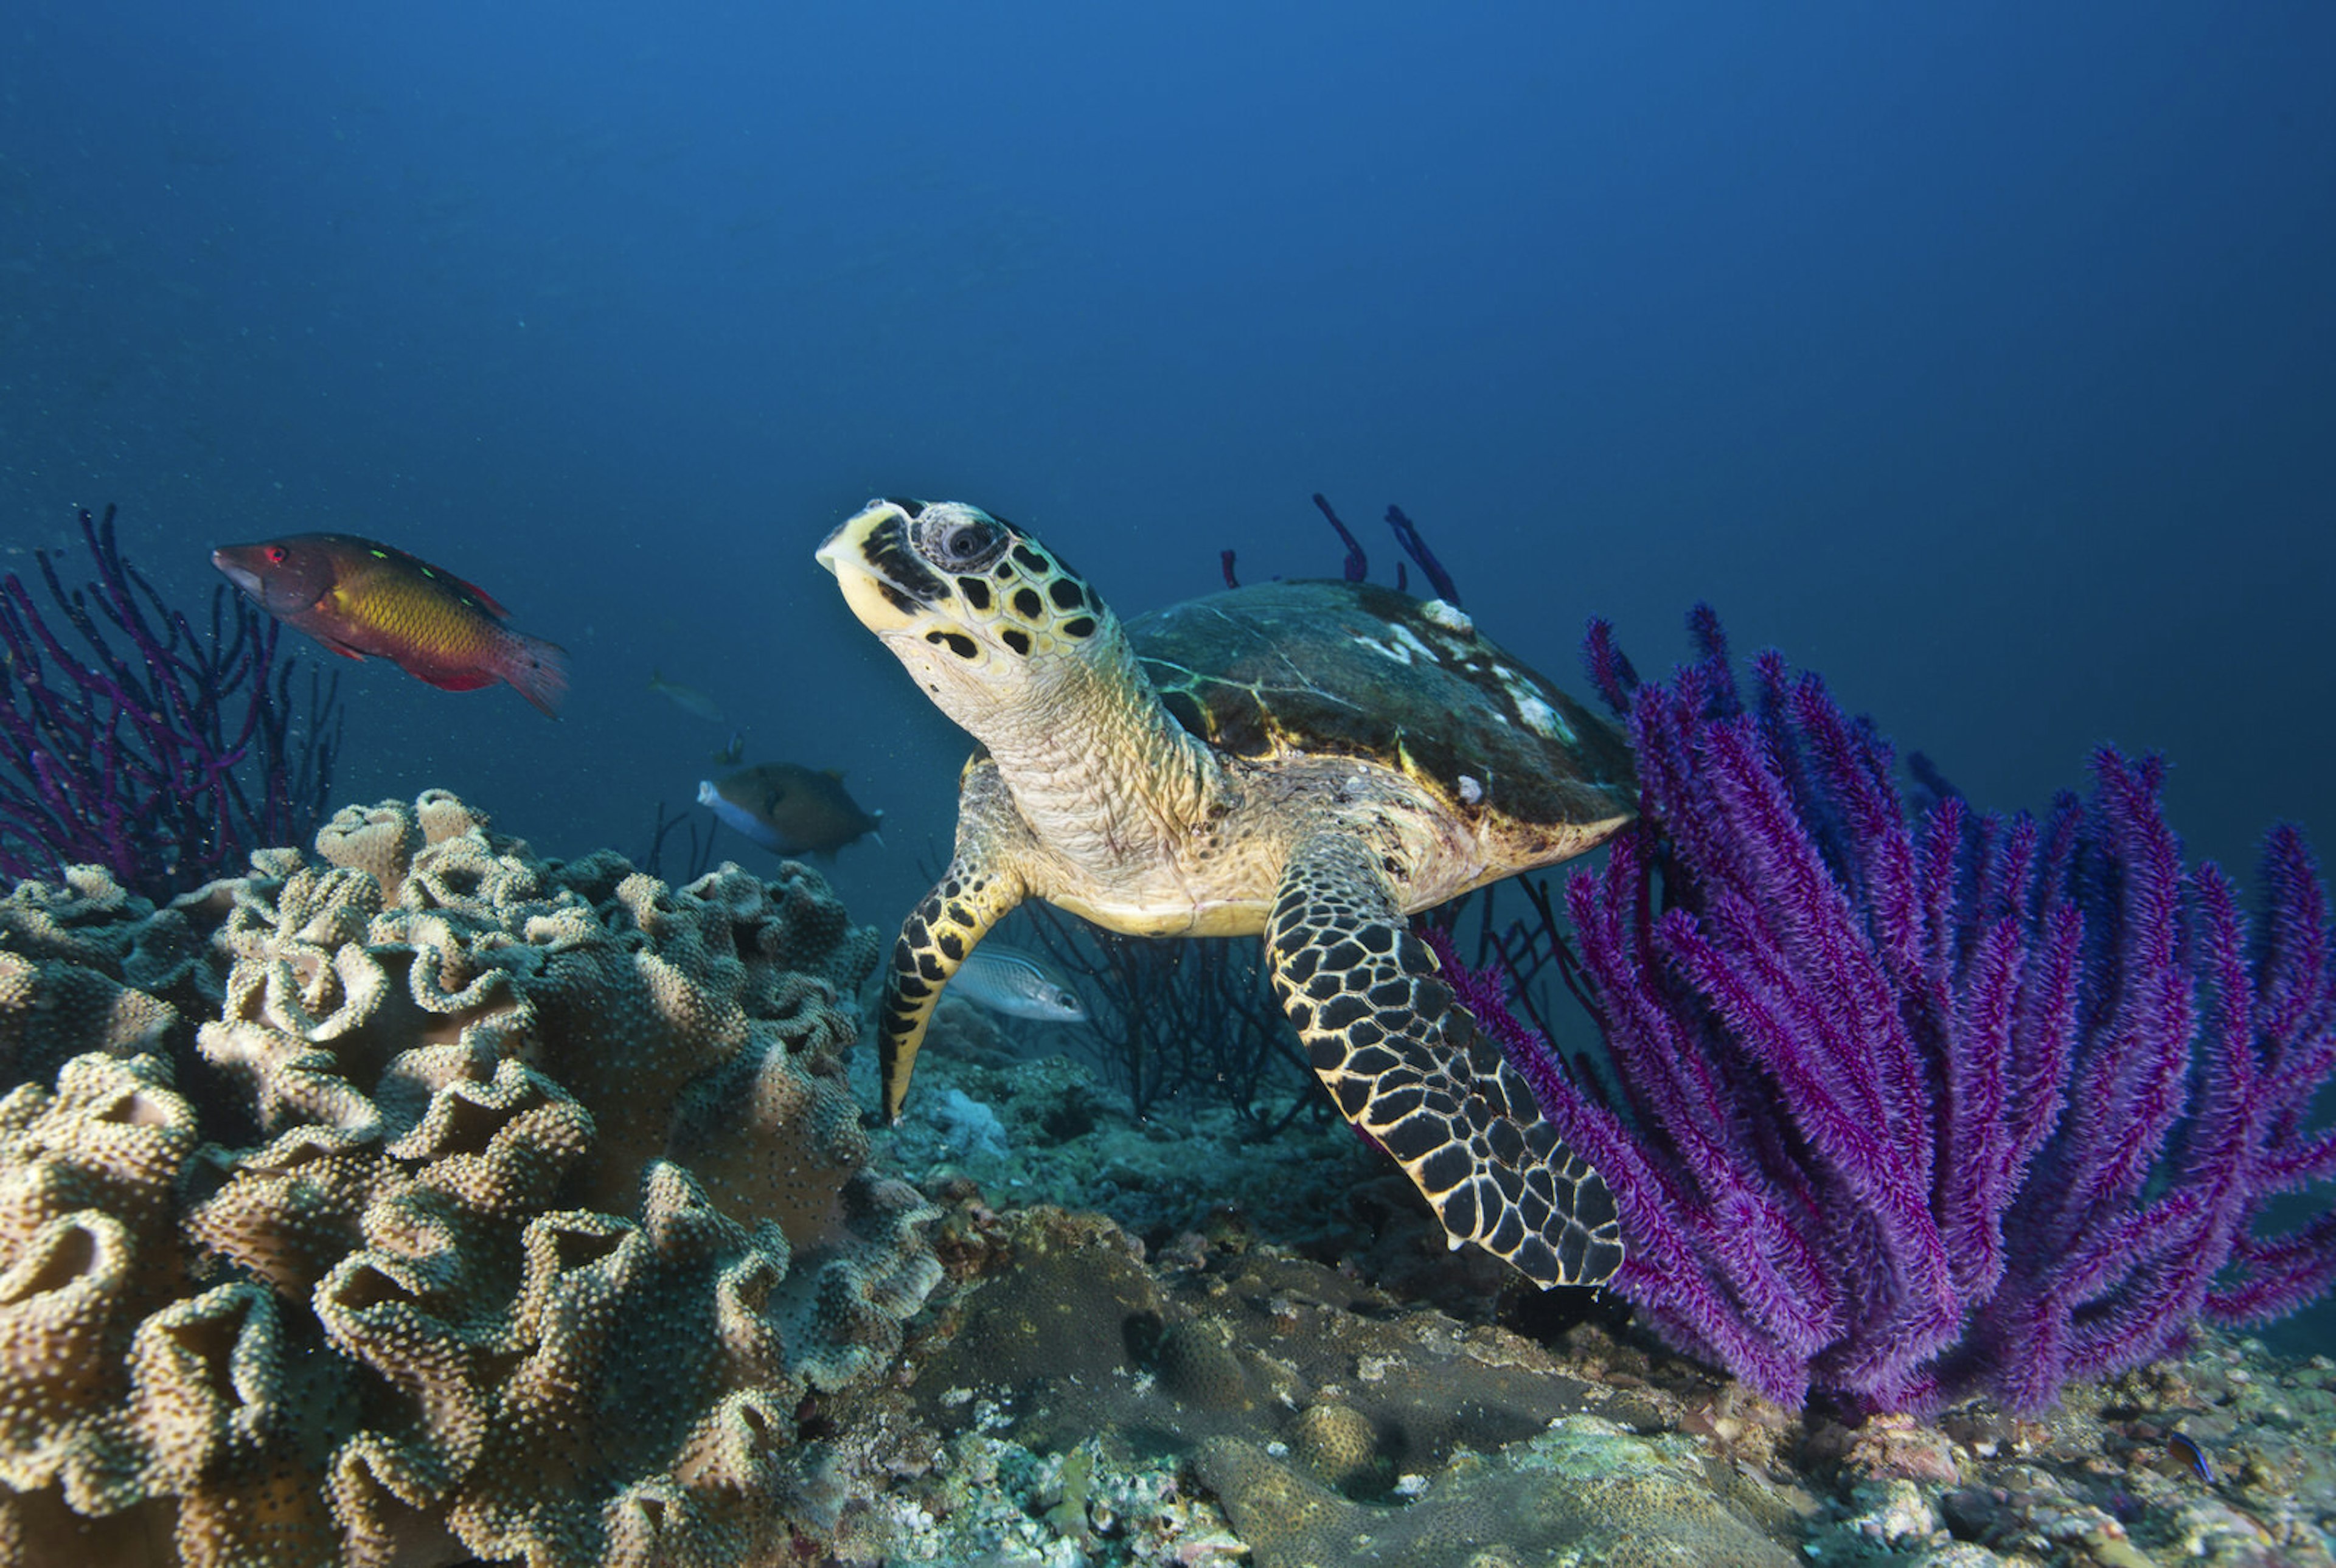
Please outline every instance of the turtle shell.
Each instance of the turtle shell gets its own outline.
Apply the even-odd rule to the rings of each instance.
[[[1302,579],[1258,584],[1176,604],[1128,620],[1124,628],[1152,683],[1181,726],[1226,754],[1260,761],[1297,754],[1348,756],[1400,768],[1436,791],[1465,817],[1494,812],[1535,826],[1594,822],[1633,808],[1634,776],[1628,745],[1617,729],[1475,630],[1467,616],[1449,606],[1370,583]]]

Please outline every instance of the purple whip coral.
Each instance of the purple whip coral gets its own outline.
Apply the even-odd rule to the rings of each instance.
[[[2336,980],[2324,896],[2304,841],[2288,826],[2269,836],[2253,929],[2215,866],[2186,867],[2157,805],[2162,764],[2099,752],[2089,800],[2065,794],[2044,819],[1978,813],[1948,791],[1913,812],[1892,781],[1892,746],[1771,652],[1756,659],[1750,706],[1736,687],[1715,617],[1700,606],[1691,622],[1702,656],[1665,684],[1639,685],[1601,623],[1590,632],[1591,674],[1630,726],[1645,813],[1602,868],[1568,880],[1582,991],[1605,1031],[1620,1104],[1562,1069],[1547,1043],[1508,1019],[1498,976],[1446,963],[1463,1001],[1504,1039],[1568,1144],[1597,1165],[1615,1193],[1630,1255],[1614,1285],[1666,1339],[1791,1407],[1818,1394],[1863,1409],[1924,1409],[1981,1392],[2022,1413],[2049,1406],[2064,1381],[2115,1374],[2176,1347],[2193,1320],[2254,1323],[2292,1311],[2336,1281],[2336,1212],[2268,1239],[2252,1228],[2269,1198],[2336,1177],[2336,1133],[2309,1127],[2312,1098],[2336,1065]]]
[[[223,589],[214,591],[208,638],[200,637],[118,552],[110,506],[100,522],[82,511],[79,524],[98,577],[85,587],[67,591],[45,550],[35,558],[63,631],[53,628],[15,573],[0,579],[0,878],[54,877],[73,863],[102,864],[126,888],[158,899],[239,871],[252,848],[304,842],[319,824],[339,730],[334,709],[338,677],[321,692],[312,676],[304,739],[292,743],[291,661],[275,660],[278,625]]]

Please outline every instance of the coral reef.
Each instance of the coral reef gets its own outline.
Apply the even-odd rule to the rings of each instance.
[[[1942,1568],[2132,1568],[2139,1561],[2325,1565],[2336,1506],[2336,1372],[2205,1331],[2189,1352],[2105,1384],[2074,1384],[2044,1419],[2016,1419],[1977,1401],[1932,1422],[1884,1416],[1847,1427],[1824,1410],[1788,1411],[1624,1328],[1626,1304],[1519,1290],[1496,1261],[1447,1249],[1430,1209],[1342,1125],[1257,1140],[1225,1105],[1173,1101],[1143,1121],[1077,1062],[1023,1054],[1010,1019],[945,1001],[934,1027],[951,1037],[906,1118],[875,1141],[945,1211],[932,1235],[951,1278],[913,1323],[899,1370],[830,1407],[839,1464],[866,1485],[827,1548],[835,1563],[897,1568],[1075,1568],[1347,1560],[1348,1530],[1406,1568],[1492,1568],[1600,1561],[1621,1549],[1603,1508],[1640,1524],[1628,1547],[1654,1561],[1774,1562],[1776,1548],[1816,1561],[1907,1560]],[[1004,1152],[953,1144],[935,1103],[956,1091],[996,1110]],[[2214,1466],[2211,1484],[2169,1449],[2177,1428],[2202,1442]],[[1599,1498],[1597,1515],[1546,1494],[1569,1487]]]
[[[608,855],[541,862],[449,794],[341,813],[318,834],[319,863],[285,849],[255,853],[252,872],[156,909],[84,870],[66,888],[23,887],[0,910],[0,1054],[24,1081],[0,1103],[0,1560],[41,1563],[446,1563],[474,1556],[552,1564],[765,1563],[834,1530],[843,1485],[822,1408],[871,1383],[941,1271],[924,1233],[934,1212],[912,1189],[875,1171],[842,1073],[877,941],[800,865],[767,883],[728,867],[674,890]]]
[[[1175,1099],[1145,1117],[1076,1063],[1026,1057],[993,1015],[945,1005],[935,1027],[958,1036],[932,1069],[998,1135],[968,1140],[934,1108],[864,1145],[843,1075],[876,941],[799,865],[766,883],[728,869],[670,890],[608,854],[544,863],[448,795],[336,816],[312,859],[287,850],[159,909],[91,869],[0,898],[0,1563],[817,1563],[916,1568],[1394,1562],[1422,1568],[1629,1562],[1909,1561],[1942,1567],[2327,1563],[2336,1496],[2336,1371],[2202,1329],[2185,1351],[2106,1381],[2077,1382],[2034,1420],[1973,1400],[1935,1420],[1791,1411],[1605,1321],[1551,1321],[1555,1298],[1504,1289],[1497,1262],[1445,1250],[1430,1210],[1344,1128],[1295,1125],[1266,1141],[1228,1105]],[[994,1209],[983,1193],[1111,1208],[1144,1233],[1062,1208]],[[920,1172],[928,1197],[874,1174],[876,1165]]]
[[[1789,1567],[1796,1556],[1730,1507],[1704,1475],[1695,1445],[1679,1438],[1646,1438],[1595,1416],[1560,1417],[1546,1432],[1513,1446],[1491,1460],[1470,1456],[1424,1480],[1419,1502],[1395,1511],[1350,1501],[1248,1444],[1216,1438],[1202,1446],[1199,1472],[1222,1498],[1233,1528],[1251,1545],[1256,1568],[1305,1568],[1317,1564],[1465,1564],[1584,1562],[1627,1568]]]
[[[1073,1519],[1056,1503],[1009,1533],[987,1507],[978,1514],[995,1561],[1037,1561],[1048,1530],[1088,1537],[1085,1562],[1212,1561],[1222,1544],[1205,1517],[1163,1524],[1167,1500],[1134,1485],[1163,1451],[1183,1458],[1176,1495],[1213,1494],[1239,1542],[1263,1568],[1338,1563],[1440,1565],[1555,1560],[1787,1563],[1776,1521],[1799,1515],[1714,1488],[1689,1438],[1634,1438],[1628,1428],[1662,1421],[1654,1405],[1617,1385],[1595,1386],[1522,1337],[1489,1325],[1467,1326],[1271,1248],[1187,1242],[1153,1266],[1125,1233],[1093,1218],[1043,1208],[1000,1215],[959,1207],[944,1229],[966,1283],[944,1299],[931,1343],[918,1348],[912,1400],[946,1437],[940,1465],[894,1497],[893,1515],[919,1537],[971,1503],[960,1470],[994,1484],[1007,1440],[1024,1452],[1088,1453],[1077,1472],[1090,1493],[1116,1500]],[[1034,1556],[1007,1557],[999,1538],[1015,1536]]]
[[[1122,1564],[1401,1563],[1406,1568],[1553,1568],[1581,1563],[1736,1564],[1893,1561],[1944,1568],[2114,1568],[2185,1561],[2282,1568],[2336,1563],[2336,1362],[2282,1362],[2259,1345],[2202,1329],[2188,1352],[2105,1383],[2078,1384],[2041,1419],[2017,1418],[1976,1400],[1933,1422],[1899,1415],[1848,1426],[1818,1412],[1790,1412],[1677,1356],[1586,1323],[1539,1342],[1492,1324],[1461,1320],[1240,1232],[1146,1250],[1096,1218],[1046,1209],[995,1213],[959,1182],[939,1233],[953,1277],[911,1334],[909,1386],[889,1389],[892,1475],[834,1548],[838,1563],[905,1568],[1116,1568]],[[2178,1431],[2212,1458],[2204,1475],[2173,1440]]]
[[[1586,997],[1605,1031],[1629,1114],[1618,1115],[1513,1023],[1505,1040],[1565,1137],[1603,1173],[1618,1196],[1630,1259],[1613,1283],[1671,1341],[1791,1406],[1815,1390],[1866,1409],[1926,1409],[1981,1391],[2025,1414],[2048,1407],[2065,1381],[2111,1376],[2176,1348],[2192,1321],[2258,1322],[2311,1300],[2336,1278],[2336,1212],[2274,1238],[2252,1230],[2269,1199],[2336,1177],[2336,1133],[2310,1129],[2312,1096],[2336,1066],[2336,971],[2315,866],[2292,829],[2272,834],[2261,880],[2263,916],[2251,932],[2227,880],[2210,864],[2190,872],[2157,807],[2160,765],[2101,753],[2091,801],[2064,796],[2046,821],[1978,813],[1950,792],[1912,815],[1893,783],[1890,745],[1771,653],[1756,660],[1757,702],[1740,697],[1715,619],[1698,610],[1699,661],[1636,692],[1601,627],[1591,632],[1592,671],[1618,708],[1627,700],[1646,820],[1619,842],[1606,868],[1568,881]],[[1483,974],[1455,977],[1465,1005],[1500,1027],[1501,989]]]
[[[275,659],[278,625],[223,588],[215,591],[206,638],[119,554],[111,506],[100,522],[81,511],[81,531],[98,576],[83,589],[66,591],[46,550],[35,555],[53,603],[91,663],[52,628],[16,574],[0,579],[0,879],[64,876],[74,864],[102,864],[128,890],[160,898],[234,872],[254,848],[306,840],[322,814],[338,739],[337,675],[321,690],[313,677],[297,745],[290,685],[297,661]]]

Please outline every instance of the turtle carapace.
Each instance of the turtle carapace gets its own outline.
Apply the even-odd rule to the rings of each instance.
[[[1487,640],[1457,609],[1361,582],[1292,581],[1235,589],[1120,623],[1085,579],[1030,535],[970,504],[878,500],[837,529],[818,550],[856,616],[894,652],[930,697],[981,745],[963,773],[953,863],[905,922],[888,972],[878,1028],[886,1112],[897,1116],[927,1023],[949,977],[994,923],[1024,899],[1040,898],[1116,931],[1151,936],[1263,934],[1275,992],[1341,1114],[1386,1149],[1433,1204],[1453,1244],[1475,1241],[1543,1286],[1607,1279],[1622,1259],[1615,1205],[1602,1180],[1544,1121],[1525,1082],[1454,998],[1406,918],[1475,887],[1591,849],[1630,818],[1634,784],[1627,744],[1614,729]]]

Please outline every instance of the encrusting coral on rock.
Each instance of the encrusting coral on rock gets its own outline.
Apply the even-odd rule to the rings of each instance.
[[[337,815],[318,835],[319,864],[287,849],[159,910],[80,869],[63,886],[24,884],[0,909],[0,1561],[34,1563],[433,1564],[477,1557],[541,1564],[760,1563],[822,1533],[832,1503],[832,1456],[798,1421],[885,1366],[940,1270],[923,1232],[934,1212],[911,1187],[874,1172],[842,1071],[876,945],[812,873],[790,863],[768,884],[728,866],[675,890],[608,854],[540,862],[448,794]]]

